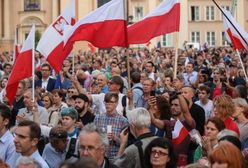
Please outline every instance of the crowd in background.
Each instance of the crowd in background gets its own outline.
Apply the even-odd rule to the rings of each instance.
[[[35,78],[35,101],[32,100],[32,79],[25,79],[19,83],[14,102],[11,106],[6,97],[5,88],[13,66],[11,62],[11,53],[3,52],[0,56],[0,102],[0,160],[0,167],[24,167],[28,166],[50,168],[90,167],[115,167],[124,168],[167,167],[171,168],[183,166],[190,167],[215,167],[239,168],[247,167],[246,161],[248,156],[248,113],[247,80],[245,76],[248,72],[248,54],[245,50],[240,52],[245,71],[243,71],[239,58],[235,50],[228,47],[221,47],[217,48],[205,48],[198,50],[192,48],[178,51],[177,71],[175,76],[175,50],[170,48],[136,49],[130,49],[114,48],[93,52],[81,50],[64,60],[62,70],[56,75],[51,66],[38,52],[35,56],[36,67]],[[177,120],[188,133],[175,141],[175,136]],[[130,82],[128,75],[130,69]],[[129,56],[129,67],[127,60]]]

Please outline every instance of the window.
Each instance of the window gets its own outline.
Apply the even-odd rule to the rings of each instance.
[[[191,6],[191,21],[198,21],[199,19],[199,6]]]
[[[230,40],[228,36],[225,32],[221,32],[222,42],[222,46],[228,46],[228,41]]]
[[[40,9],[40,0],[24,0],[24,11],[39,11]]]
[[[135,7],[134,10],[134,20],[137,21],[141,20],[143,17],[143,7]]]
[[[200,32],[191,32],[191,42],[198,43],[200,43]]]
[[[211,46],[215,46],[216,42],[215,37],[215,32],[207,32],[207,43]]]
[[[162,38],[162,46],[165,47],[171,47],[173,45],[173,41],[172,34],[165,34],[167,35],[163,35]]]
[[[206,9],[206,20],[211,21],[215,19],[214,17],[215,13],[214,10],[214,6],[207,6]]]
[[[97,6],[99,7],[110,1],[111,0],[97,0]]]
[[[228,11],[230,11],[230,6],[220,6],[223,8],[227,10]],[[223,18],[223,16],[220,10],[221,21]]]

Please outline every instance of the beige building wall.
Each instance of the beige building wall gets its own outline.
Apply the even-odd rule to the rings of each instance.
[[[39,32],[44,32],[47,26],[51,24],[52,22],[66,6],[70,0],[40,0],[40,11],[24,11],[24,0],[0,0],[0,52],[5,51],[12,51],[15,34],[17,31],[18,37],[18,42],[22,43],[30,29],[32,24],[35,23]],[[159,41],[163,47],[165,45],[169,47],[177,45],[180,49],[185,41],[192,42],[192,32],[200,32],[200,43],[202,44],[206,42],[207,38],[207,32],[215,32],[215,46],[222,46],[222,33],[224,30],[220,12],[211,0],[181,0],[181,16],[180,33],[172,33],[168,35],[159,37],[152,39],[150,47],[155,47]],[[128,0],[128,15],[134,17],[133,21],[138,21],[141,17],[136,17],[137,13],[137,8],[142,8],[142,17],[157,6],[162,0]],[[76,18],[79,19],[85,16],[92,11],[97,8],[97,0],[75,0],[76,6]],[[248,13],[246,9],[248,6],[248,0],[237,0],[237,8],[235,14],[236,19],[245,29],[248,33]],[[206,21],[206,6],[214,6],[215,19],[212,21]],[[199,21],[191,21],[191,6],[199,6]],[[231,6],[233,0],[217,0],[220,6]],[[75,50],[82,49],[87,49],[87,42],[80,42],[75,45]],[[143,47],[146,45],[138,45],[138,47]]]

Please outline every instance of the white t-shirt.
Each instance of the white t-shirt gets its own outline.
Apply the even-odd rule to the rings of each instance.
[[[200,106],[204,109],[205,113],[205,118],[206,122],[211,116],[212,118],[213,104],[212,100],[208,100],[208,103],[206,104],[201,104],[203,103],[199,100],[194,103]]]

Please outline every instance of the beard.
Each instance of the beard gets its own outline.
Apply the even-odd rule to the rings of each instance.
[[[81,108],[77,106],[75,106],[75,110],[76,109],[78,113],[82,113],[84,111],[84,107]]]

